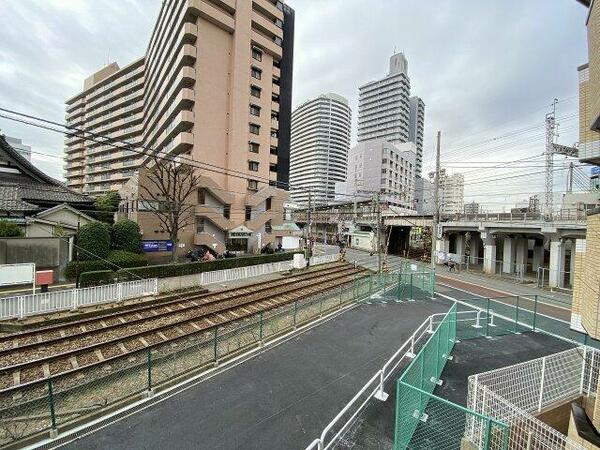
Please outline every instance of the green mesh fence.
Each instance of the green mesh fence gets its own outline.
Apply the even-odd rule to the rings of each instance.
[[[124,356],[103,351],[106,362],[82,369],[71,374],[57,376],[19,388],[0,390],[0,446],[11,444],[34,435],[103,413],[108,409],[129,401],[166,384],[180,381],[241,353],[263,345],[267,342],[325,315],[357,302],[361,301],[378,292],[391,292],[395,299],[398,274],[374,275],[358,277],[350,284],[333,289],[232,322],[203,330],[161,343],[150,342],[151,347],[145,347],[139,342],[135,343],[140,350]]]
[[[457,305],[455,302],[397,382],[394,450],[416,449],[506,449],[508,444],[509,429],[503,424],[434,395],[434,390],[438,386],[441,374],[457,340],[457,333],[483,333],[482,326],[473,327],[474,320],[462,321],[457,313]],[[490,322],[492,329],[496,325]]]

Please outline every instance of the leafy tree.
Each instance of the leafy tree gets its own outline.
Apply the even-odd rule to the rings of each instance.
[[[112,247],[117,250],[122,250],[134,253],[141,253],[141,235],[139,225],[134,221],[127,219],[121,219],[114,224],[112,228]]]
[[[95,213],[95,217],[99,220],[107,223],[112,224],[114,220],[114,214],[117,210],[120,202],[120,198],[119,194],[115,191],[110,191],[96,198],[94,203]]]
[[[105,259],[108,255],[110,251],[110,227],[105,223],[95,221],[81,226],[77,240],[79,256],[80,260],[86,260]]]
[[[4,219],[0,219],[0,237],[21,237],[25,235],[21,227],[14,223]]]

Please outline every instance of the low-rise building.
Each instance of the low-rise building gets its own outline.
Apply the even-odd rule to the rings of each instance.
[[[37,168],[16,149],[11,146],[4,137],[0,134],[0,218],[8,220],[17,224],[23,228],[26,237],[47,237],[72,235],[76,233],[78,222],[81,226],[95,219],[87,213],[93,209],[93,199],[68,188],[62,183],[48,176]]]

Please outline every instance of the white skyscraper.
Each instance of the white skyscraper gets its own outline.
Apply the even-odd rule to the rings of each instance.
[[[389,74],[381,79],[367,83],[359,88],[358,142],[374,139],[384,139],[391,143],[414,142],[416,147],[416,165],[415,176],[421,176],[422,165],[424,116],[425,104],[421,98],[414,96],[410,97],[410,80],[408,76],[408,62],[403,53],[398,53],[391,56],[389,63]]]
[[[308,204],[309,190],[311,193],[313,205],[324,204],[334,200],[336,182],[346,180],[347,155],[350,143],[351,111],[345,98],[336,94],[330,93],[321,95],[302,104],[293,111],[291,125],[290,168],[289,182],[292,200],[304,205]]]
[[[439,201],[440,207],[440,213],[443,215],[462,214],[464,210],[464,175],[460,173],[456,173],[452,175],[448,175],[445,169],[440,169],[439,183],[440,191],[439,189],[440,195]],[[435,179],[435,172],[430,172],[429,176],[432,181]]]

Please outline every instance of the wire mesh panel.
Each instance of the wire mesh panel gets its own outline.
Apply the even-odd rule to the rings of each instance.
[[[398,400],[406,406],[397,417],[397,422],[400,426],[400,432],[396,434],[397,439],[393,450],[413,449],[418,450],[443,449],[487,449],[502,450],[508,448],[509,430],[505,425],[460,406],[399,381],[397,390]],[[472,429],[478,429],[475,434]]]

